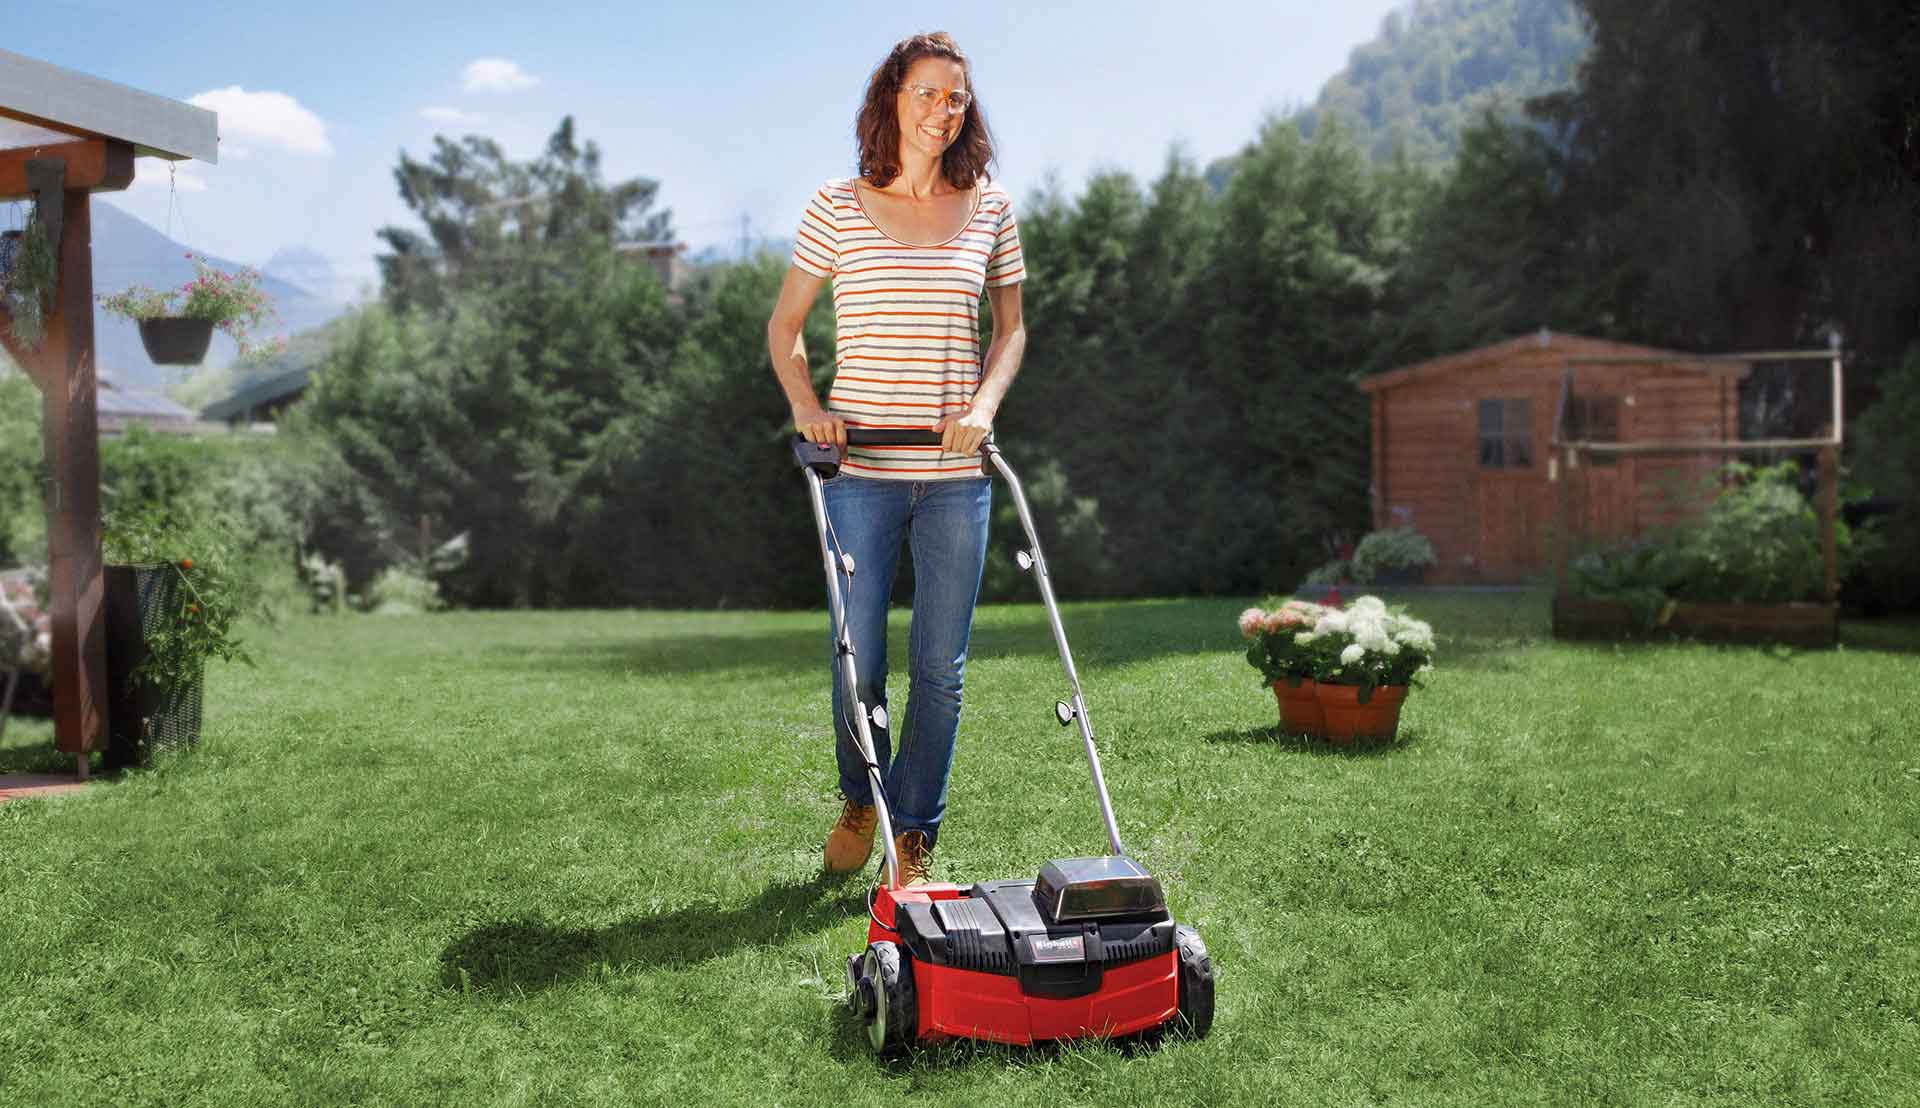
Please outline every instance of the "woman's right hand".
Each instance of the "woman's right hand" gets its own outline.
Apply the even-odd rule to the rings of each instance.
[[[847,444],[845,420],[840,416],[816,404],[808,408],[795,410],[793,416],[796,429],[809,442],[834,444],[844,457]]]

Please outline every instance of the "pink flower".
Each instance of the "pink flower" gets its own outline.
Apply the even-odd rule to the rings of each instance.
[[[1248,608],[1242,612],[1238,618],[1238,626],[1243,636],[1250,639],[1256,636],[1263,627],[1265,614],[1260,608]]]
[[[1287,627],[1292,626],[1297,622],[1289,613],[1282,609],[1267,613],[1264,622],[1264,629],[1270,633],[1276,633]]]

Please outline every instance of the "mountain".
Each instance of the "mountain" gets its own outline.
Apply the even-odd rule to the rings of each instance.
[[[337,276],[331,262],[316,251],[303,246],[284,247],[275,252],[261,268],[262,273],[282,280],[322,299],[334,299]]]
[[[1334,122],[1377,163],[1389,161],[1399,149],[1413,162],[1431,165],[1451,161],[1461,131],[1489,108],[1503,114],[1518,114],[1529,98],[1570,86],[1589,41],[1574,0],[1414,0],[1387,15],[1376,38],[1351,50],[1347,67],[1327,81],[1314,104],[1290,117],[1305,137]],[[1205,176],[1217,191],[1232,174],[1237,155],[1211,162]]]
[[[1399,144],[1414,161],[1433,163],[1451,159],[1460,130],[1490,106],[1499,111],[1517,112],[1528,98],[1569,86],[1589,40],[1573,0],[1418,0],[1386,17],[1377,38],[1352,50],[1347,67],[1327,82],[1314,105],[1296,115],[1299,127],[1307,135],[1335,119],[1377,160],[1388,159]]]
[[[191,250],[108,201],[92,205],[94,285],[97,293],[114,293],[136,284],[165,289],[182,285],[194,278],[193,266],[186,256]],[[147,358],[135,323],[122,317],[108,314],[95,307],[96,362],[100,369],[132,387],[158,392],[191,376],[190,368],[156,366]],[[344,305],[270,273],[263,273],[262,288],[271,298],[279,321],[266,333],[290,336],[328,322],[346,310]],[[209,367],[223,366],[237,355],[233,342],[217,332],[206,362]],[[243,267],[225,259],[202,254],[215,267],[232,271]]]

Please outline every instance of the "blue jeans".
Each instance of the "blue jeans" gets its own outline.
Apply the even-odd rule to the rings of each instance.
[[[855,574],[843,581],[848,632],[853,644],[858,698],[869,708],[887,705],[887,615],[903,538],[911,544],[914,574],[907,705],[897,725],[902,738],[894,758],[889,727],[870,727],[895,834],[918,829],[932,846],[943,816],[961,706],[963,678],[973,616],[984,566],[992,484],[986,477],[927,482],[879,480],[843,475],[825,483],[825,505],[839,548],[855,558]],[[833,657],[832,692],[840,789],[847,798],[862,804],[872,803],[872,785],[850,726],[853,707],[846,704],[838,656]]]

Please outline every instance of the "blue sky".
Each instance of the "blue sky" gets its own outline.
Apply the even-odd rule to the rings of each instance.
[[[1050,3],[882,4],[843,0],[824,9],[793,3],[381,3],[353,0],[322,5],[136,2],[131,0],[23,0],[6,16],[6,49],[180,100],[198,98],[222,111],[221,164],[182,163],[170,195],[166,163],[143,158],[139,183],[113,201],[165,230],[187,244],[256,265],[282,247],[305,246],[327,257],[344,276],[371,281],[378,226],[409,221],[391,180],[398,150],[424,154],[434,134],[487,133],[518,157],[532,154],[563,115],[574,114],[581,135],[599,143],[609,177],[654,176],[679,236],[695,249],[738,242],[744,217],[754,236],[788,236],[814,186],[852,168],[851,123],[867,75],[896,39],[919,30],[947,29],[973,58],[975,85],[1001,148],[997,176],[1018,201],[1052,174],[1071,193],[1096,169],[1121,168],[1151,178],[1175,143],[1201,163],[1240,148],[1267,114],[1306,104],[1401,0]]]

